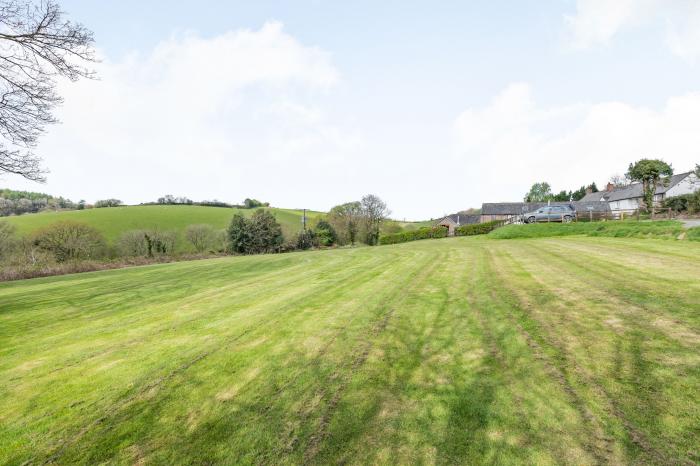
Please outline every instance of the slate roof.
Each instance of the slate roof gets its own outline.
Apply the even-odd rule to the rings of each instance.
[[[460,225],[480,223],[480,215],[464,214],[451,214],[439,220],[438,223],[442,222],[443,219],[449,218],[453,222]]]
[[[547,205],[572,205],[577,212],[587,212],[590,206],[593,212],[603,212],[611,210],[606,202],[602,201],[575,201],[573,202],[552,202],[548,204],[547,202],[533,202],[529,203],[525,202],[505,203],[486,203],[482,204],[482,215],[519,215],[531,212]]]
[[[609,202],[626,199],[643,198],[643,187],[641,183],[634,183],[624,187],[616,189],[610,192],[602,191],[595,193],[587,194],[581,201],[596,200],[600,200],[601,198]],[[689,176],[693,172],[684,173],[673,175],[667,185],[662,184],[656,187],[655,194],[663,194]]]

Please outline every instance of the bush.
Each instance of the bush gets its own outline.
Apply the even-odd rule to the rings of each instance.
[[[168,255],[172,255],[175,251],[177,243],[177,233],[173,231],[143,230],[132,230],[123,233],[117,241],[117,250],[120,256],[127,257],[152,257]]]
[[[239,214],[235,214],[227,231],[229,251],[241,254],[255,254],[271,252],[279,252],[284,239],[280,225],[276,220],[273,214],[264,210],[258,210],[248,219]]]
[[[122,205],[122,201],[117,199],[107,199],[103,200],[99,200],[94,203],[94,208],[116,207]]]
[[[486,222],[482,223],[462,225],[455,228],[455,236],[465,236],[480,235],[489,233],[495,229],[502,225],[502,222],[497,220],[497,221]]]
[[[674,211],[679,213],[682,212],[695,213],[700,212],[700,191],[696,191],[695,193],[671,197],[664,200],[663,207],[670,208]]]
[[[186,227],[185,234],[186,239],[193,247],[196,252],[204,252],[213,248],[215,240],[216,233],[213,227],[207,224],[194,224]]]
[[[310,230],[303,230],[298,233],[296,238],[295,249],[306,250],[311,248],[317,245],[317,239],[314,231]]]
[[[80,260],[97,258],[103,256],[106,250],[106,243],[101,233],[95,228],[83,223],[72,221],[61,221],[41,229],[34,234],[32,243],[42,249],[51,253],[59,263],[70,260]]]
[[[335,230],[332,225],[328,222],[324,220],[320,220],[317,224],[314,230],[317,242],[317,245],[322,246],[328,247],[334,245],[337,240],[337,235]]]
[[[148,246],[146,240],[146,236],[147,232],[142,230],[131,230],[123,233],[119,238],[117,242],[117,250],[120,256],[127,257],[148,257]]]
[[[688,230],[686,236],[688,240],[695,241],[700,241],[700,227],[696,227]]]
[[[379,244],[383,245],[400,243],[424,239],[445,238],[448,234],[448,229],[440,226],[434,227],[426,227],[411,231],[406,231],[398,233],[380,236],[379,240]]]

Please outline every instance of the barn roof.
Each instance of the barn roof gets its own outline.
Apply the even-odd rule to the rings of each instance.
[[[573,202],[531,202],[495,203],[486,203],[482,204],[482,215],[519,215],[533,211],[548,205],[571,205],[579,212],[585,212],[589,210],[596,212],[610,211],[607,202],[601,201],[575,201]]]
[[[480,223],[480,215],[466,214],[451,214],[439,220],[438,224],[446,219],[450,219],[453,223],[461,225]]]

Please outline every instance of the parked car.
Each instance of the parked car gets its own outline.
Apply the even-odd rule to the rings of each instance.
[[[577,219],[577,214],[575,208],[571,205],[554,205],[552,206],[545,206],[535,211],[524,214],[523,216],[526,223],[547,222],[563,222],[567,223]]]

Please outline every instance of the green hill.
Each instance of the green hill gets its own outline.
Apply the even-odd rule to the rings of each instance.
[[[647,239],[577,237],[499,241],[483,237],[451,238],[390,246],[213,259],[0,283],[0,464],[653,464],[693,464],[697,462],[700,379],[699,244]]]
[[[209,224],[218,229],[226,228],[235,212],[250,217],[256,209],[241,209],[186,205],[145,205],[79,210],[37,213],[5,218],[7,221],[16,226],[20,235],[27,235],[40,228],[60,220],[73,220],[86,223],[100,230],[109,241],[115,241],[124,231],[144,229],[176,230],[182,232],[190,224]],[[302,210],[269,208],[286,231],[295,232],[301,228]],[[307,218],[311,219],[319,217],[320,212],[307,211]]]

